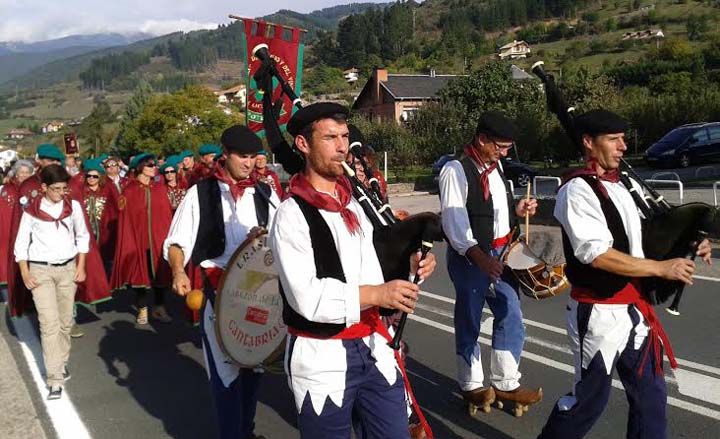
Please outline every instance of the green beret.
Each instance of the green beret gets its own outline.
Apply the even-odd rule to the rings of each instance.
[[[101,163],[111,157],[108,154],[104,153],[97,157],[98,162]]]
[[[42,158],[58,160],[62,162],[65,160],[65,156],[57,146],[53,144],[42,144],[38,146],[36,151],[38,158]]]
[[[262,149],[257,152],[258,155],[262,155],[267,157],[267,151],[266,151],[263,149]]]
[[[318,120],[332,117],[337,114],[341,114],[345,116],[349,114],[348,108],[337,103],[325,102],[319,102],[304,107],[296,112],[287,124],[287,131],[294,137],[298,135],[306,126]]]
[[[157,159],[155,155],[151,153],[147,153],[143,152],[136,155],[131,161],[129,165],[130,168],[134,169],[144,160],[148,158],[152,158],[153,160]]]
[[[166,173],[164,172],[168,169],[175,169],[173,170],[177,171],[177,165],[178,164],[169,162],[166,159],[166,161],[159,169],[161,173]]]
[[[187,149],[185,150],[184,150],[178,155],[183,159],[187,157],[194,157],[194,153],[191,150]]]
[[[86,173],[90,171],[96,171],[102,175],[106,174],[105,170],[102,165],[102,156],[94,159],[88,159],[83,162],[83,168]]]
[[[219,146],[214,144],[207,143],[202,145],[199,149],[199,155],[202,156],[209,154],[222,154],[222,150]]]

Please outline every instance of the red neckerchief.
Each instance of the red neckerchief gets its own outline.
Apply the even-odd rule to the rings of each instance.
[[[489,185],[489,177],[490,173],[497,168],[497,162],[493,163],[489,166],[487,166],[478,154],[476,149],[472,145],[468,144],[464,149],[464,154],[469,157],[478,165],[480,165],[484,170],[480,173],[479,182],[480,186],[483,190],[484,200],[487,201],[489,197],[490,192]]]
[[[239,200],[244,193],[245,189],[254,187],[257,182],[253,173],[246,179],[238,181],[233,180],[228,174],[219,161],[215,163],[215,167],[212,175],[219,181],[226,183],[229,187],[234,200]]]
[[[360,232],[360,223],[355,213],[347,208],[351,198],[350,182],[344,177],[337,180],[336,185],[336,189],[338,198],[336,199],[329,195],[318,191],[314,188],[303,174],[299,173],[291,178],[289,182],[289,194],[296,195],[314,207],[320,209],[332,212],[339,212],[348,230],[352,234],[356,234]]]
[[[71,216],[72,214],[72,204],[65,198],[62,199],[63,207],[60,216],[56,219],[51,216],[46,212],[41,209],[41,202],[44,197],[36,197],[24,212],[26,212],[35,218],[41,221],[54,222],[58,230],[61,223],[69,232],[69,229],[66,224],[62,222],[62,220]]]
[[[593,176],[602,181],[607,181],[613,183],[618,183],[620,180],[620,174],[618,169],[607,171],[602,175],[598,175],[597,170],[598,162],[596,158],[593,157],[588,159],[584,168],[569,172],[563,175],[563,185],[573,178],[581,176]],[[608,194],[606,189],[602,184],[598,184],[598,188],[603,195],[607,198]]]

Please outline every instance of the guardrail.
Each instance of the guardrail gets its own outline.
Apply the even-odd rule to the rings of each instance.
[[[683,181],[673,180],[650,179],[646,180],[647,183],[663,184],[667,184],[675,186],[676,184],[678,187],[680,201],[679,199],[680,204],[683,204],[684,194],[684,186],[682,182]]]
[[[720,187],[720,181],[717,181],[713,183],[713,189],[714,205],[717,206],[718,206],[718,197],[717,195],[718,187]]]
[[[537,193],[538,181],[553,181],[557,183],[556,189],[560,187],[562,183],[562,182],[561,178],[552,176],[535,176],[533,180],[533,196],[537,198]]]

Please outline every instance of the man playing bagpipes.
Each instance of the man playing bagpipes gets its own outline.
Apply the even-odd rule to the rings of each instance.
[[[409,438],[404,385],[396,352],[387,345],[391,338],[379,318],[379,307],[412,312],[418,297],[418,286],[406,280],[385,281],[373,242],[373,226],[357,200],[352,197],[350,184],[343,174],[343,166],[348,150],[347,109],[337,104],[319,103],[300,109],[288,123],[288,132],[294,136],[296,146],[304,158],[305,168],[290,180],[288,198],[279,208],[270,235],[270,241],[280,275],[284,305],[284,319],[289,331],[286,351],[285,368],[295,399],[301,438],[350,438],[353,426],[366,438]],[[422,262],[415,252],[411,257],[411,271],[424,278],[433,273],[436,263],[432,254]]]
[[[272,223],[276,208],[281,202],[269,186],[256,180],[253,173],[257,153],[262,147],[260,139],[245,126],[236,125],[222,132],[221,142],[224,149],[222,160],[215,162],[214,174],[189,188],[173,219],[169,234],[164,244],[164,256],[170,264],[173,275],[173,290],[184,297],[191,291],[191,284],[184,268],[191,259],[193,264],[201,267],[206,301],[202,313],[201,326],[203,345],[212,394],[215,400],[221,439],[262,439],[254,433],[254,422],[261,374],[250,368],[242,368],[228,361],[220,347],[213,327],[215,316],[215,295],[221,276],[235,250],[243,243],[251,231],[259,226],[268,228]]]
[[[661,261],[645,259],[642,244],[641,220],[638,208],[626,186],[620,182],[619,169],[621,159],[627,148],[624,137],[628,125],[620,116],[606,110],[594,110],[574,118],[574,130],[584,147],[587,166],[583,169],[569,174],[559,191],[554,214],[562,226],[564,251],[567,262],[566,274],[572,285],[567,314],[567,329],[575,364],[575,384],[572,392],[559,399],[539,437],[543,439],[567,439],[584,437],[602,414],[610,395],[613,368],[617,371],[624,387],[629,404],[628,438],[662,439],[667,437],[666,405],[667,401],[666,385],[663,370],[663,348],[674,368],[676,364],[669,341],[641,286],[641,278],[656,277],[691,284],[695,265],[690,259],[678,258]],[[710,264],[711,247],[705,239],[698,246],[697,255]]]
[[[506,244],[514,238],[513,233],[517,228],[517,216],[534,215],[537,205],[536,200],[521,200],[515,207],[509,185],[499,161],[512,146],[519,130],[512,121],[496,110],[482,113],[472,142],[466,145],[462,159],[448,162],[441,171],[439,181],[443,228],[449,243],[447,254],[448,272],[457,292],[454,319],[459,386],[472,414],[480,407],[487,413],[495,399],[515,402],[515,416],[520,416],[526,407],[541,400],[542,389],[531,389],[520,386],[519,364],[525,336],[522,313],[514,279],[504,269],[504,265],[500,259]],[[490,372],[490,386],[485,387],[478,339],[483,307],[487,301],[494,317]]]

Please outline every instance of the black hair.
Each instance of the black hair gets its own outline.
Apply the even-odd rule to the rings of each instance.
[[[56,164],[51,164],[44,167],[41,171],[41,182],[47,186],[60,182],[64,183],[68,183],[71,177],[67,171],[63,166]]]

